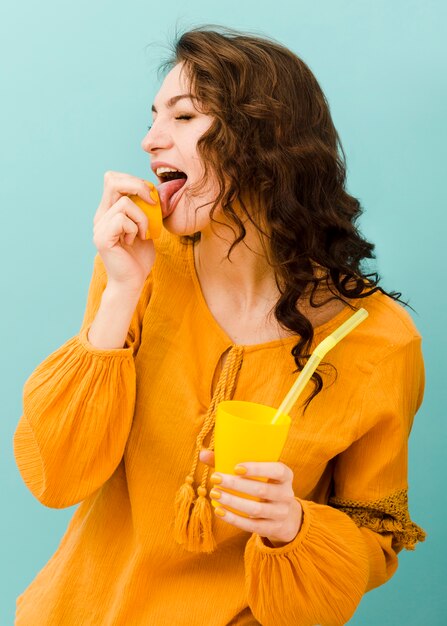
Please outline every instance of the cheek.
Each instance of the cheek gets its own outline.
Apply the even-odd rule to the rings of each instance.
[[[207,122],[195,128],[192,137],[190,133],[188,143],[192,148],[190,152],[190,156],[194,163],[194,165],[197,171],[203,171],[203,166],[200,155],[198,149],[198,143],[201,138],[211,126],[211,122],[207,121]]]
[[[203,164],[202,157],[199,152],[197,141],[192,144],[194,146],[191,155],[192,160],[196,169],[201,170],[203,169]]]
[[[200,157],[196,154],[191,161],[191,167],[188,169],[192,185],[200,185],[196,189],[194,195],[202,196],[203,195],[209,196],[211,194],[215,196],[219,193],[219,183],[216,174],[211,170],[208,171],[206,182],[202,183],[205,172],[204,164]]]

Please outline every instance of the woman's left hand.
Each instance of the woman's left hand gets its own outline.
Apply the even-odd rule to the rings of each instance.
[[[209,496],[220,505],[213,510],[222,520],[250,533],[256,533],[265,538],[275,547],[279,547],[292,541],[299,532],[302,521],[302,507],[295,498],[292,485],[293,477],[293,471],[287,466],[280,462],[245,462],[237,466],[240,470],[236,476],[222,473],[215,473],[211,477],[214,486]],[[209,450],[201,450],[200,457],[202,462],[214,467],[214,453]],[[230,489],[240,493],[258,497],[260,501],[252,500],[227,493],[222,489]],[[227,506],[248,515],[249,517],[240,516],[226,509]],[[249,479],[260,477],[268,478],[268,483]]]

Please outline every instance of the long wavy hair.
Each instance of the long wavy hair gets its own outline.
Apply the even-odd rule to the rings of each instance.
[[[312,307],[320,307],[335,299],[355,308],[350,300],[367,297],[379,290],[386,293],[379,285],[378,273],[363,273],[361,262],[374,257],[374,246],[359,233],[356,222],[362,211],[358,200],[346,192],[346,160],[342,145],[332,120],[328,103],[319,84],[308,66],[290,50],[274,40],[222,27],[199,26],[176,37],[170,58],[159,67],[165,72],[182,62],[191,91],[214,120],[210,128],[199,140],[197,148],[204,164],[204,184],[211,172],[218,182],[219,190],[210,211],[211,217],[218,207],[234,226],[234,240],[228,253],[245,238],[246,232],[244,225],[248,219],[262,235],[268,260],[273,268],[280,295],[273,312],[280,325],[298,336],[291,353],[299,371],[304,367],[314,336],[312,323],[300,309],[299,303],[305,295]],[[319,371],[313,375],[314,389],[305,406],[324,386]],[[398,301],[401,294],[392,292],[387,294]]]

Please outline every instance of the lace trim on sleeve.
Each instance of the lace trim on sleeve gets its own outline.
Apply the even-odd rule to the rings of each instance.
[[[334,496],[329,499],[329,505],[345,513],[360,527],[365,527],[377,533],[394,533],[393,546],[413,550],[417,542],[425,541],[426,535],[424,530],[411,521],[408,510],[408,497],[406,489],[401,489],[381,499],[370,501],[359,501],[346,499]]]

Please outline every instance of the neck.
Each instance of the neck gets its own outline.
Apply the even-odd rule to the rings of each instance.
[[[243,241],[234,247],[228,260],[228,252],[234,237],[233,233],[228,226],[213,223],[213,226],[203,230],[199,241],[194,248],[196,269],[200,282],[207,285],[216,294],[225,294],[232,302],[236,311],[248,311],[260,308],[268,311],[273,307],[279,296],[273,271],[266,259],[259,234],[251,224],[246,224],[247,233]]]
[[[212,314],[220,325],[236,343],[245,344],[259,343],[289,336],[290,332],[279,324],[273,314],[273,310],[280,296],[272,269],[266,259],[259,234],[251,224],[246,224],[247,236],[232,251],[229,261],[228,252],[234,239],[234,232],[223,224],[213,224],[213,228],[209,227],[201,231],[201,237],[194,247],[195,268],[205,300]],[[299,307],[315,328],[328,321],[344,308],[344,302],[337,300],[328,302],[320,308],[311,307],[307,297],[303,296]],[[329,294],[323,286],[322,291],[326,298]]]

